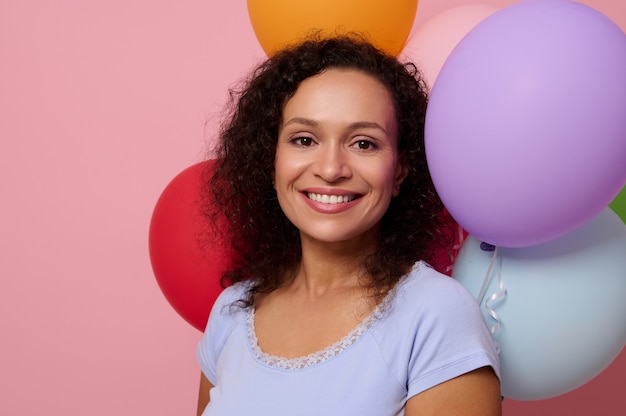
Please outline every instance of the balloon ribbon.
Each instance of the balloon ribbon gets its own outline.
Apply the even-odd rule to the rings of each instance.
[[[477,300],[481,305],[486,294],[488,286],[491,280],[494,267],[496,267],[497,273],[499,291],[488,296],[484,303],[485,310],[490,317],[495,320],[495,324],[489,328],[492,335],[501,327],[501,319],[492,307],[492,303],[507,296],[507,290],[504,284],[501,275],[501,262],[498,256],[498,247],[482,242],[480,248],[484,251],[493,251],[493,255],[480,291]],[[499,347],[496,342],[496,346],[498,354],[500,350]]]

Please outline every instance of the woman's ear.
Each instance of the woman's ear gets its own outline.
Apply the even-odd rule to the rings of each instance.
[[[397,166],[396,171],[394,182],[393,196],[398,196],[400,192],[400,188],[402,183],[408,174],[408,169],[404,160],[400,160]]]

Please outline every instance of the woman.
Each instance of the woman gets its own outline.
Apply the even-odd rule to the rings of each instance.
[[[223,283],[227,287],[215,303],[197,353],[202,370],[198,414],[209,415],[501,415],[497,352],[476,303],[458,282],[433,270],[427,263],[446,234],[444,211],[428,174],[423,145],[424,118],[427,100],[424,86],[414,65],[402,65],[355,35],[326,39],[312,38],[280,52],[257,68],[240,93],[233,93],[233,111],[222,132],[216,173],[207,181],[207,214],[226,213],[230,226],[228,236],[236,254]]]

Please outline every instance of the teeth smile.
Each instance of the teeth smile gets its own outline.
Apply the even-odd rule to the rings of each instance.
[[[308,198],[314,201],[326,204],[337,204],[349,202],[355,199],[356,195],[352,194],[353,195],[336,195],[318,194],[309,192],[307,194]]]

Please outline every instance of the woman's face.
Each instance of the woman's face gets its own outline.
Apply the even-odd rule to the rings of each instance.
[[[397,124],[393,100],[385,86],[372,76],[355,70],[329,69],[322,73],[304,80],[284,107],[275,160],[275,187],[280,205],[287,217],[300,231],[302,237],[325,242],[337,242],[373,237],[383,216],[405,175],[397,149]]]

